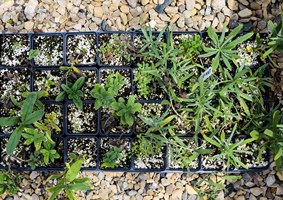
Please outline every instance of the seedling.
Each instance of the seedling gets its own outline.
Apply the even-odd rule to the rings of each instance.
[[[130,95],[128,100],[127,102],[121,97],[119,98],[117,102],[115,102],[111,103],[111,108],[115,111],[114,115],[115,117],[119,117],[120,119],[121,124],[124,125],[132,126],[134,122],[134,114],[139,111],[141,110],[142,106],[140,103],[135,103],[135,97],[132,95]]]
[[[7,148],[6,150],[7,154],[12,154],[19,142],[21,137],[25,127],[26,128],[27,128],[42,118],[44,114],[44,106],[39,100],[41,97],[49,95],[44,91],[39,91],[41,92],[27,92],[22,94],[26,99],[21,102],[18,102],[14,101],[13,103],[17,106],[21,107],[21,114],[20,116],[10,117],[1,117],[0,120],[0,126],[17,126],[17,127],[13,132],[10,137],[8,141]]]
[[[124,156],[122,152],[122,149],[119,147],[113,146],[105,155],[103,158],[102,165],[100,166],[105,167],[115,168],[120,159],[122,159]]]
[[[88,178],[77,178],[81,169],[84,160],[83,158],[77,159],[74,154],[71,154],[70,157],[71,158],[71,162],[70,163],[66,163],[65,171],[61,174],[49,176],[48,180],[58,179],[58,184],[55,186],[48,189],[48,190],[51,194],[51,195],[48,200],[55,200],[58,195],[61,191],[65,191],[66,194],[68,198],[72,200],[76,200],[78,199],[75,194],[74,191],[81,190],[90,190],[90,179]]]
[[[73,100],[74,103],[79,110],[82,110],[83,106],[83,102],[81,98],[84,95],[82,91],[80,90],[83,85],[85,81],[85,77],[80,77],[73,85],[72,83],[67,81],[67,84],[62,84],[61,86],[64,91],[59,94],[56,98],[56,101],[63,101],[66,95],[69,99]]]

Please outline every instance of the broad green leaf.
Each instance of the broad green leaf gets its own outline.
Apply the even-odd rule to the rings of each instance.
[[[55,200],[58,195],[59,194],[61,190],[56,190],[56,191],[52,193],[50,197],[49,196],[48,200]]]
[[[201,55],[199,55],[199,57],[204,58],[210,57],[218,53],[215,49],[214,51],[209,52]]]
[[[59,94],[56,98],[55,101],[60,102],[58,101],[63,101],[66,95],[66,92],[64,91],[60,93]]]
[[[85,183],[86,184],[90,182],[90,178],[77,178],[72,182],[75,183]]]
[[[47,131],[48,129],[44,124],[37,122],[36,123],[35,121],[34,126],[42,130]]]
[[[74,92],[71,88],[64,84],[61,85],[61,86],[63,90],[69,94],[73,94]]]
[[[162,100],[161,105],[170,105],[170,101],[166,100]]]
[[[21,118],[22,117],[1,117],[0,120],[0,126],[14,126],[18,124]]]
[[[63,174],[55,174],[57,175],[52,175],[47,178],[47,181],[54,179],[57,179],[63,176]]]
[[[73,183],[75,184],[71,184],[66,187],[70,190],[89,190],[90,188],[91,187],[84,183]]]
[[[96,99],[95,102],[95,109],[97,110],[102,106],[102,102],[101,101]]]
[[[44,113],[44,110],[40,110],[36,111],[27,116],[25,120],[23,121],[23,125],[27,125],[32,124],[39,120],[43,117]]]
[[[73,101],[76,106],[79,110],[82,110],[83,108],[83,101],[81,100],[82,99],[77,96],[74,96]]]
[[[134,122],[134,121],[133,117],[129,114],[128,113],[124,115],[124,118],[127,125],[132,126]]]
[[[76,91],[82,87],[85,81],[85,77],[80,77],[74,84],[71,89],[74,91]]]
[[[282,147],[279,147],[279,149],[275,155],[274,160],[277,160],[283,156],[283,151]]]
[[[273,114],[272,119],[273,119],[272,124],[273,124],[273,128],[274,130],[279,122],[280,116],[280,111],[276,110]]]
[[[59,191],[59,192],[65,187],[64,184],[59,184],[54,187],[48,189],[48,192],[54,193],[53,192]]]
[[[78,200],[76,196],[75,197],[75,193],[71,190],[67,188],[66,187],[65,191],[69,199],[70,200]]]
[[[37,99],[37,93],[33,92],[31,92],[24,101],[23,106],[22,104],[21,117],[22,121],[25,121],[27,117],[31,114],[34,108],[35,103]]]
[[[262,56],[263,59],[266,59],[268,56],[269,55],[274,51],[274,48],[273,47],[269,48],[267,51],[266,50]]]
[[[38,50],[31,49],[28,54],[28,60],[32,60],[34,58],[39,55],[40,51]]]
[[[222,59],[224,63],[229,70],[232,70],[232,67],[228,59],[224,56],[222,56]]]
[[[224,23],[222,32],[221,33],[220,39],[219,40],[219,44],[222,44],[223,43],[225,38],[226,28],[227,24],[225,23]]]
[[[272,131],[268,129],[267,128],[264,132],[264,134],[272,138],[274,137],[274,135],[273,131]]]
[[[66,175],[66,179],[70,182],[72,182],[76,177],[79,174],[82,164],[84,161],[83,159],[81,159],[77,160],[74,164],[71,165],[69,170],[67,171]]]
[[[259,139],[259,132],[255,130],[254,129],[251,133],[250,131],[250,136],[256,140]]]
[[[15,129],[13,133],[11,135],[9,139],[7,144],[7,148],[6,151],[8,155],[11,155],[17,146],[20,140],[23,129],[22,125],[21,127],[20,125],[19,127]]]
[[[221,141],[224,142],[226,139],[226,135],[224,131],[223,131],[220,136]]]

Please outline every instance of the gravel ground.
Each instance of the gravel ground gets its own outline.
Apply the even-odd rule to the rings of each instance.
[[[217,30],[221,30],[224,22],[228,22],[230,29],[243,22],[245,30],[267,31],[267,20],[276,21],[283,7],[282,0],[226,0],[172,0],[171,4],[163,10],[155,6],[162,4],[164,0],[76,0],[0,0],[0,32],[27,32],[38,31],[49,32],[103,30],[126,30],[139,29],[149,24],[156,29],[160,29],[167,25],[176,30],[203,30],[211,25]],[[246,199],[259,200],[273,199],[278,200],[283,199],[283,176],[279,174],[273,169],[273,163],[269,170],[259,173],[242,174],[240,179],[233,182],[225,181],[223,174],[209,175],[170,173],[171,174],[149,173],[99,173],[83,172],[82,175],[92,179],[92,190],[85,193],[78,193],[81,199],[142,199],[146,200],[153,199],[199,199],[196,194],[203,194],[205,199],[214,199],[211,195],[215,194],[218,199],[235,199],[242,200]],[[13,197],[3,194],[0,199],[11,200],[25,199],[30,200],[43,200],[48,198],[47,188],[55,183],[45,181],[51,173],[23,172],[24,179],[21,184],[21,191]],[[221,189],[209,193],[209,181],[222,183],[227,190]],[[271,90],[278,92],[278,97],[282,99],[282,83],[276,82]],[[274,70],[272,74],[277,74],[283,80],[283,72]],[[202,179],[204,183],[198,184]]]
[[[203,195],[204,199],[208,199],[243,200],[247,199],[252,200],[266,200],[268,199],[279,200],[283,199],[283,176],[273,170],[274,164],[271,164],[270,170],[265,171],[261,173],[255,173],[233,174],[235,176],[240,176],[238,180],[231,181],[225,180],[225,174],[201,174],[203,175],[195,174],[167,173],[168,174],[152,173],[122,173],[106,172],[102,173],[82,172],[82,176],[91,178],[92,182],[92,190],[85,192],[77,192],[79,199],[84,199],[88,200],[97,199],[143,200],[154,200],[165,199],[176,200],[180,199],[187,200],[195,200],[200,199],[197,194]],[[47,188],[56,183],[51,181],[46,181],[49,174],[45,173],[31,172],[33,173],[24,173],[24,178],[21,184],[21,191],[13,197],[2,195],[2,199],[9,200],[44,200],[48,198]],[[220,183],[225,187],[217,189],[213,192],[210,192],[210,186],[209,181],[216,183]],[[65,199],[62,195],[59,199]],[[202,180],[204,183],[197,183]],[[212,195],[216,195],[214,199]]]
[[[124,30],[139,29],[149,23],[154,29],[162,29],[165,25],[169,25],[176,30],[203,30],[211,25],[218,30],[222,30],[224,21],[229,23],[229,27],[233,28],[239,23],[244,23],[245,30],[249,30],[253,27],[258,31],[266,31],[267,20],[277,20],[277,16],[282,9],[282,0],[185,0],[170,0],[172,3],[164,9],[157,5],[169,1],[161,0],[98,0],[94,1],[88,0],[0,0],[0,30],[12,32],[30,32],[37,29],[46,32],[75,31],[84,31],[104,29],[115,30]]]

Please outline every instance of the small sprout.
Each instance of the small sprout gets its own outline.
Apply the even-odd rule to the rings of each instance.
[[[31,49],[28,54],[28,60],[32,60],[33,59],[37,56],[39,55],[40,51],[38,50]]]
[[[122,152],[122,149],[119,147],[113,146],[105,155],[103,159],[102,165],[100,166],[104,167],[108,167],[112,168],[116,167],[116,166],[120,159],[122,159],[124,156]]]

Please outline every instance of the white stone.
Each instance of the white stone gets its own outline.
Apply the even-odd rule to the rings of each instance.
[[[269,174],[266,179],[265,182],[268,187],[269,187],[273,184],[274,184],[276,180],[274,175],[273,174]]]
[[[219,11],[223,9],[226,5],[226,0],[212,0],[212,4],[211,5],[212,7],[215,11]]]
[[[222,11],[225,16],[229,16],[230,17],[231,16],[233,12],[227,7],[225,6],[222,10]]]
[[[130,7],[135,8],[136,8],[137,4],[137,0],[127,0],[128,3]]]
[[[235,11],[238,10],[238,1],[236,0],[228,0],[227,2],[228,8]]]
[[[185,18],[184,17],[180,17],[178,21],[177,22],[178,27],[180,28],[184,28],[185,24]]]
[[[187,10],[191,10],[194,9],[195,5],[195,0],[186,0],[186,8]]]
[[[14,5],[14,0],[9,0],[8,1],[4,1],[3,3],[3,0],[1,4],[0,5],[0,16],[2,16],[4,12],[5,12],[11,7]]]
[[[33,29],[34,23],[35,22],[29,21],[28,21],[24,23],[24,27],[27,31],[31,31]]]
[[[10,12],[5,12],[2,18],[2,20],[5,24],[11,17],[11,16]]]
[[[186,192],[190,195],[198,194],[192,186],[188,185],[186,185]]]
[[[181,199],[182,199],[182,197],[183,191],[181,189],[177,189],[173,191],[172,194],[172,199],[176,200]]]
[[[252,15],[252,11],[249,9],[247,8],[242,10],[237,14],[242,18],[246,18],[251,16]]]
[[[251,193],[255,196],[258,196],[263,193],[263,190],[261,188],[255,187],[256,188],[252,188],[250,189]]]
[[[65,15],[65,7],[60,6],[57,10],[57,12],[61,14],[61,15]]]
[[[104,14],[103,7],[95,7],[94,10],[94,16],[100,18],[102,18],[103,14]]]
[[[141,0],[141,4],[144,6],[149,3],[149,0]]]
[[[35,171],[33,171],[32,173],[31,171],[30,178],[32,180],[36,179],[35,178],[39,176],[39,173]]]
[[[39,200],[39,197],[35,194],[33,194],[31,198],[31,200]]]
[[[36,0],[29,0],[29,2],[25,5],[25,9],[24,12],[28,20],[29,19],[31,20],[36,14],[36,10],[38,6],[38,1]]]

